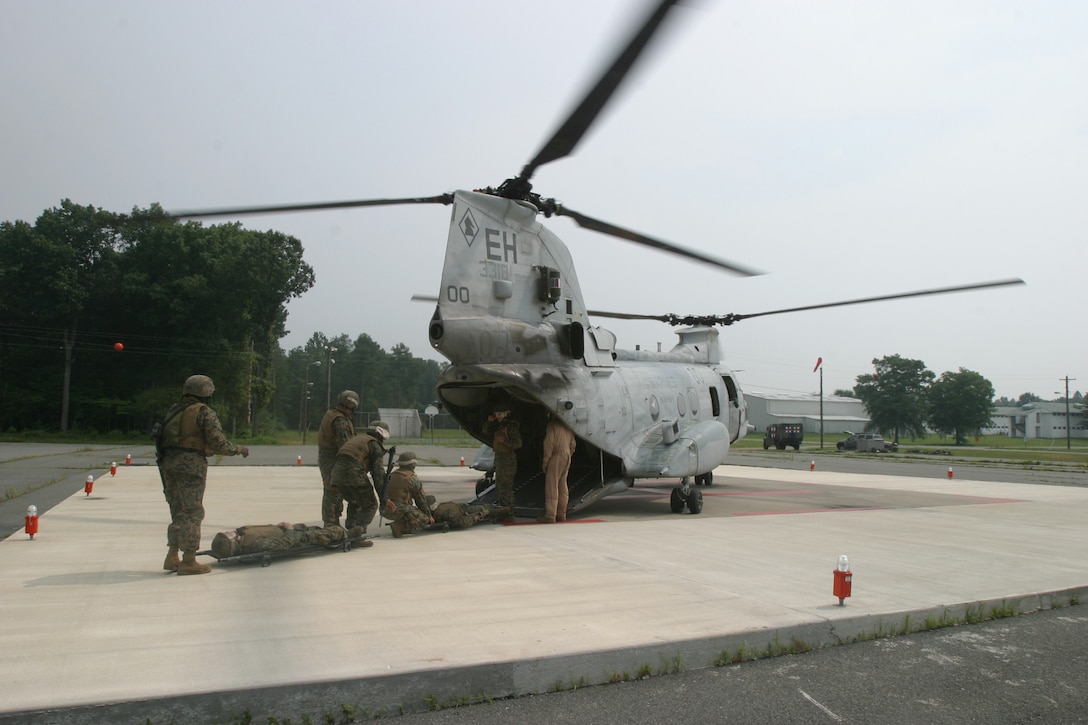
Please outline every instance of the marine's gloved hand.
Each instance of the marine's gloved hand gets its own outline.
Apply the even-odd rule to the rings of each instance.
[[[242,446],[239,447],[239,452],[242,456],[244,458],[248,457],[249,453],[249,451],[248,447]]]

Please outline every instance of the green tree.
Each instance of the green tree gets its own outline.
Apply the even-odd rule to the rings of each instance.
[[[65,198],[58,207],[44,211],[31,228],[26,222],[0,223],[0,266],[4,269],[0,294],[0,315],[11,327],[9,331],[33,332],[38,344],[54,336],[61,353],[59,430],[68,431],[75,352],[84,324],[93,320],[98,308],[109,304],[108,298],[118,275],[119,216],[91,206],[81,207]],[[27,382],[48,380],[56,364],[48,352],[55,346],[46,341],[36,361],[26,358],[21,373]]]
[[[925,421],[927,410],[927,390],[935,376],[922,361],[893,355],[873,360],[875,372],[858,376],[854,392],[864,403],[871,419],[871,427],[882,432],[893,431],[895,443],[899,442],[900,432],[910,432],[915,438],[925,435]]]
[[[1020,395],[1015,405],[1022,406],[1034,402],[1042,402],[1042,398],[1030,392],[1025,392]]]
[[[151,388],[165,383],[176,389],[177,381],[196,371],[210,375],[217,381],[217,397],[225,403],[229,412],[224,422],[234,429],[239,421],[248,421],[254,435],[260,426],[261,412],[271,408],[275,393],[276,360],[283,356],[277,341],[285,334],[286,303],[311,288],[315,280],[312,268],[302,260],[303,249],[299,240],[275,231],[251,232],[234,223],[205,227],[199,222],[180,223],[161,219],[161,208],[154,206],[148,210],[134,210],[125,251],[126,272],[121,286],[131,327],[153,334],[155,352],[168,355],[174,364],[157,368],[156,379],[144,381]]]
[[[928,423],[936,432],[953,435],[957,446],[965,443],[968,435],[977,433],[991,422],[993,407],[994,389],[992,384],[979,373],[961,368],[957,373],[945,372],[930,386]]]

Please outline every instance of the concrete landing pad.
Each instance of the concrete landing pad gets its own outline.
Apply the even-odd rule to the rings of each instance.
[[[372,715],[425,709],[431,701],[545,692],[565,683],[593,684],[650,670],[709,667],[723,653],[800,643],[816,647],[843,641],[973,606],[1031,608],[1088,593],[1088,488],[720,466],[699,515],[668,513],[669,486],[647,481],[582,511],[566,524],[479,525],[471,529],[392,539],[387,527],[370,526],[377,542],[370,548],[277,560],[268,567],[213,564],[209,575],[181,577],[161,571],[168,514],[154,466],[132,466],[98,477],[92,495],[77,493],[43,515],[33,541],[20,531],[0,543],[1,722],[226,722],[249,710],[255,720],[320,718],[348,703]],[[210,468],[202,547],[221,529],[282,521],[317,523],[321,484],[315,467],[231,466]],[[422,467],[426,490],[440,500],[469,501],[478,473],[467,468]],[[832,594],[832,572],[840,553],[850,556],[854,591],[843,607]]]

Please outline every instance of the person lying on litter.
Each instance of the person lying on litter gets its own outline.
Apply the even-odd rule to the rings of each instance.
[[[512,510],[507,507],[501,507],[450,502],[442,502],[431,510],[436,523],[446,522],[452,528],[464,529],[482,521],[497,522],[512,515]]]
[[[281,522],[276,524],[243,526],[231,531],[218,532],[214,537],[211,546],[211,553],[217,560],[234,556],[274,551],[284,551],[316,546],[329,546],[364,535],[365,531],[362,526],[346,530],[338,525],[323,527]],[[356,543],[359,547],[373,546],[373,542],[366,540]]]

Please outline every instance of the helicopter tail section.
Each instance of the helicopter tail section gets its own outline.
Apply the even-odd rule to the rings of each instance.
[[[583,347],[582,332],[589,322],[570,254],[565,244],[537,221],[538,209],[528,201],[506,199],[477,192],[459,191],[455,193],[437,308],[429,329],[431,345],[454,363],[552,363],[577,357]]]

